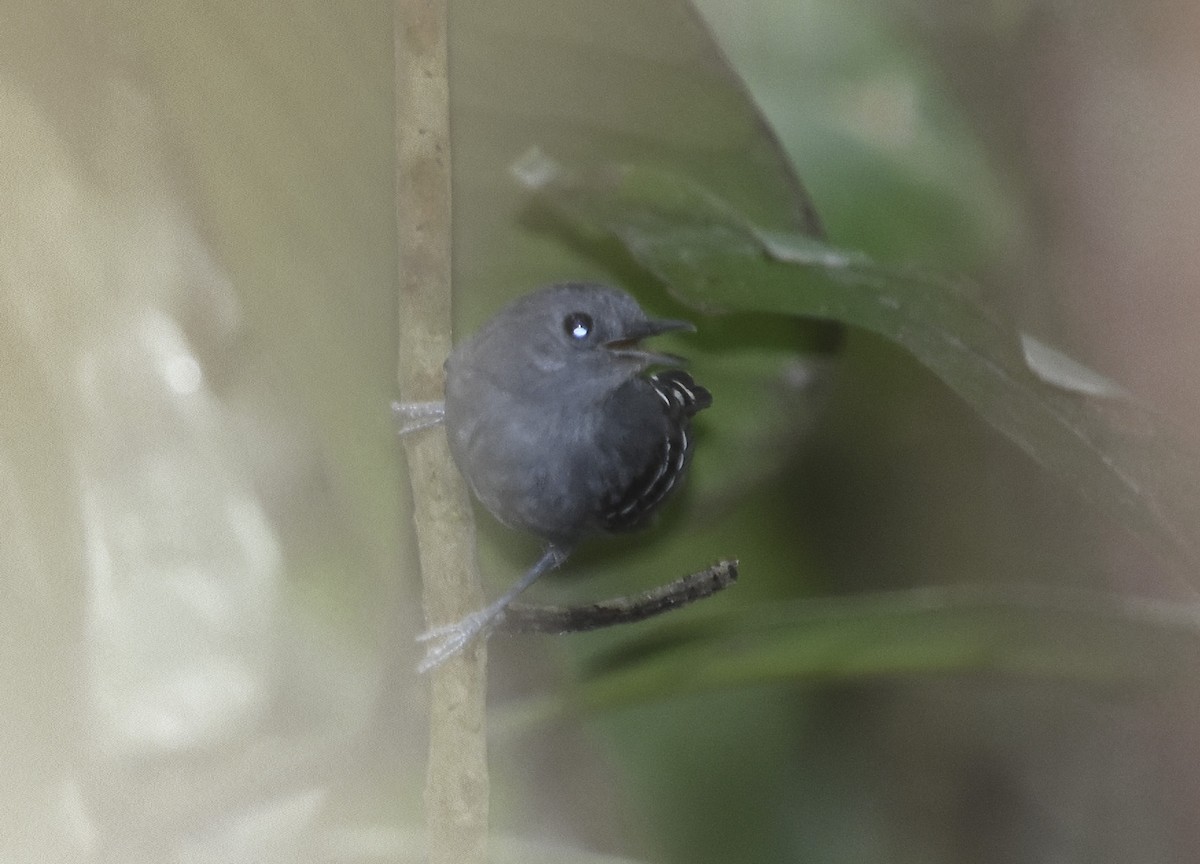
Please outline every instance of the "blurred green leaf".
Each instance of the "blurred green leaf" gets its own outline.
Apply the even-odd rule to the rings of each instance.
[[[934,57],[917,50],[908,39],[897,39],[892,16],[882,15],[874,2],[797,3],[792,0],[756,0],[749,14],[745,5],[716,0],[695,0],[804,178],[831,238],[885,261],[938,261],[940,266],[977,272],[1018,273],[1035,249],[1029,230],[1035,225],[1012,177],[995,151],[997,141],[970,120],[975,106],[960,102]]]
[[[582,166],[629,159],[664,165],[717,189],[760,223],[781,229],[812,233],[819,225],[810,201],[773,134],[698,15],[685,0],[589,2],[585,0],[514,0],[502,4],[466,0],[453,4],[449,28],[454,178],[455,287],[464,299],[493,298],[477,306],[481,317],[496,309],[495,297],[510,297],[545,282],[598,274],[598,263],[532,231],[519,218],[526,198],[508,177],[508,166],[536,143]]]
[[[828,319],[874,331],[902,345],[1020,448],[1135,533],[1160,538],[1193,561],[1200,546],[1200,466],[1159,418],[1130,399],[1117,386],[1006,323],[963,282],[917,271],[883,267],[861,253],[839,249],[811,237],[762,229],[726,201],[684,177],[652,169],[610,166],[586,174],[565,169],[538,153],[530,154],[513,169],[528,186],[538,190],[538,201],[558,212],[579,235],[614,237],[638,265],[662,281],[684,303],[700,310],[755,312]]]
[[[703,691],[770,682],[840,680],[932,672],[1017,675],[1102,685],[1162,684],[1200,669],[1200,606],[1131,600],[1110,594],[1055,590],[1031,586],[1001,590],[981,587],[932,588],[754,606],[737,614],[659,625],[653,634],[592,658],[577,686],[562,695],[524,705],[511,720],[531,721],[569,710],[611,710]]]

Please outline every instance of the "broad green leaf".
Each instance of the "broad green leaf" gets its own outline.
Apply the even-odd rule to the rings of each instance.
[[[1007,324],[965,282],[918,271],[883,267],[860,253],[839,249],[814,238],[764,229],[711,191],[681,176],[652,169],[612,167],[585,174],[562,168],[536,152],[516,165],[516,174],[581,235],[614,237],[636,263],[659,279],[684,303],[705,311],[744,311],[827,319],[875,331],[903,346],[1020,448],[1134,532],[1158,538],[1193,560],[1200,546],[1200,466],[1163,421],[1100,376]]]
[[[1030,586],[1002,590],[978,587],[934,588],[824,599],[809,599],[656,627],[655,633],[591,659],[576,687],[563,694],[516,708],[508,720],[517,724],[544,719],[563,710],[611,710],[696,692],[771,682],[841,680],[930,673],[995,674],[1059,680],[1106,686],[1159,685],[1194,673],[1200,663],[1200,606],[1139,601],[1108,594],[1062,591]]]
[[[617,0],[613,2],[522,0],[502,3],[466,0],[452,4],[450,30],[456,292],[485,315],[498,305],[495,298],[516,295],[546,281],[597,275],[597,264],[543,239],[521,224],[524,196],[508,177],[508,166],[536,143],[585,166],[626,159],[666,166],[712,186],[758,220],[775,228],[812,233],[818,221],[807,196],[769,128],[695,12],[682,0]]]

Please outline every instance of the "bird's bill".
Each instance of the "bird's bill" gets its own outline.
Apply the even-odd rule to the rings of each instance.
[[[671,319],[648,319],[627,329],[625,334],[620,338],[608,341],[605,345],[615,357],[630,360],[644,366],[652,365],[681,366],[686,362],[683,358],[670,354],[645,351],[640,344],[641,340],[668,332],[679,331],[695,331],[695,326],[687,321]]]

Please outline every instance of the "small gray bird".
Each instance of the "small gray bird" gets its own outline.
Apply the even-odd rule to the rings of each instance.
[[[494,622],[512,600],[544,573],[560,565],[580,540],[591,535],[634,530],[644,526],[685,475],[692,451],[691,418],[712,403],[711,394],[678,368],[682,358],[645,351],[640,340],[670,331],[695,329],[688,322],[650,318],[626,292],[605,285],[569,283],[541,289],[505,307],[455,350],[446,362],[444,417],[451,453],[473,494],[501,523],[547,540],[547,552],[513,587],[491,605],[455,623],[430,630],[419,638],[433,643],[419,669],[426,671],[460,651]],[[437,402],[397,407],[417,429],[439,422]],[[652,366],[668,368],[647,375]]]

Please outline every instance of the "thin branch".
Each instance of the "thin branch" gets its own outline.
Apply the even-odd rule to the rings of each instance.
[[[435,402],[443,397],[442,363],[451,348],[451,222],[447,47],[447,0],[396,0],[394,7],[397,234],[399,263],[400,337],[398,376],[402,398],[412,402]],[[485,657],[482,639],[471,648],[441,665],[430,678],[430,752],[425,794],[429,861],[433,864],[483,864],[487,857],[488,781],[484,727]],[[452,463],[444,435],[418,435],[405,438],[427,623],[456,620],[484,604],[475,562],[474,531],[466,489]]]
[[[509,633],[561,633],[579,632],[641,621],[677,609],[713,595],[735,583],[738,577],[738,561],[722,560],[711,566],[640,594],[615,598],[591,604],[567,607],[510,604],[497,626],[497,631]]]

